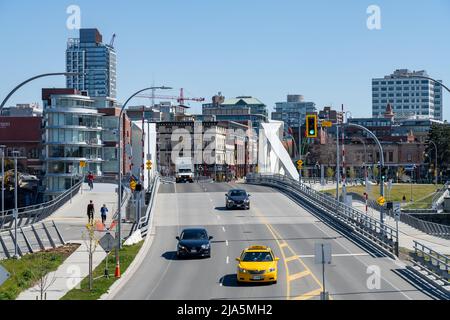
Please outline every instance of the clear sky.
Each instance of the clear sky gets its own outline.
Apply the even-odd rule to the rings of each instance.
[[[65,71],[65,51],[67,38],[79,36],[77,31],[66,28],[68,5],[78,5],[81,10],[81,28],[97,27],[107,43],[116,32],[115,46],[118,58],[118,100],[123,101],[134,91],[152,84],[185,88],[186,95],[207,98],[220,91],[227,97],[251,95],[260,99],[272,109],[276,101],[284,101],[287,93],[302,93],[307,101],[314,101],[319,109],[328,104],[338,107],[342,104],[356,116],[371,116],[371,79],[389,74],[396,69],[427,70],[429,75],[450,85],[450,0],[413,1],[409,0],[343,0],[339,1],[263,0],[198,0],[96,1],[72,0],[8,1],[0,0],[0,100],[15,86],[28,77],[41,73]],[[42,79],[28,85],[14,95],[9,104],[35,102],[41,103],[40,91],[41,87],[64,87],[64,77]],[[381,30],[369,30],[366,25],[368,5],[378,5],[381,10]],[[444,94],[444,118],[450,121],[450,94]],[[191,103],[194,113],[201,110],[199,103]],[[137,99],[136,104],[148,101]]]

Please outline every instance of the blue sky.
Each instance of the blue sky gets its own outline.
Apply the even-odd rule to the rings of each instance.
[[[371,116],[371,78],[383,76],[398,68],[425,69],[432,76],[450,85],[450,0],[411,1],[405,0],[388,1],[374,0],[308,1],[226,0],[102,1],[71,0],[11,1],[0,0],[0,99],[4,97],[14,85],[35,74],[65,70],[64,55],[67,38],[78,36],[78,31],[66,29],[67,7],[74,4],[81,8],[81,27],[98,27],[107,43],[113,33],[118,34],[115,42],[118,58],[118,100],[122,101],[133,92],[152,83],[186,89],[186,95],[204,97],[209,101],[211,96],[220,91],[227,97],[251,95],[260,99],[272,109],[275,102],[284,100],[287,93],[303,94],[306,100],[316,102],[318,109],[328,104],[338,107],[342,104],[355,116]],[[63,87],[65,82],[63,77],[42,79],[28,85],[14,95],[9,104],[32,102],[41,102],[40,91],[41,87]],[[367,7],[374,4],[381,8],[381,30],[370,30],[366,28]],[[444,118],[450,121],[450,94],[444,94]],[[200,112],[200,104],[191,103],[194,112]],[[147,102],[137,99],[135,104]]]

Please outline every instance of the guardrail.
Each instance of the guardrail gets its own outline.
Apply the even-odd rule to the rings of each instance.
[[[430,248],[414,240],[414,252],[410,252],[410,256],[414,265],[420,269],[426,272],[436,280],[441,281],[444,287],[450,285],[450,258],[433,250]]]
[[[58,209],[78,193],[83,182],[84,181],[80,181],[71,188],[65,191],[60,195],[50,201],[43,203],[26,207],[18,208],[17,225],[20,226],[24,226],[35,223],[46,218]],[[14,208],[6,211],[1,212],[0,217],[0,230],[7,230],[12,228],[14,223]]]
[[[155,201],[155,199],[158,189],[160,181],[160,178],[157,174],[154,179],[153,179],[150,198],[147,207],[147,209],[145,214],[139,221],[135,226],[135,230],[139,229],[141,230],[141,234],[143,237],[146,236],[148,231],[151,227],[149,224]]]
[[[418,230],[428,234],[446,239],[450,239],[450,226],[445,225],[423,220],[413,216],[402,210],[400,214],[400,221]],[[384,207],[379,205],[375,200],[369,199],[368,202],[368,206],[378,211],[383,210],[384,213],[389,216],[394,217],[392,213]],[[357,200],[361,202],[365,202],[365,198],[360,195],[356,193],[350,192],[352,193],[347,193]]]
[[[441,204],[438,204],[438,202],[444,195],[447,191],[449,187],[450,183],[448,182],[446,182],[442,188],[433,196],[432,201],[432,208],[435,210],[439,210],[443,206],[441,202]]]
[[[275,187],[289,192],[297,196],[323,212],[336,221],[350,228],[361,237],[386,253],[398,255],[398,239],[397,230],[364,213],[354,208],[336,200],[327,194],[316,191],[304,184],[282,175],[270,175],[252,174],[246,177],[246,182],[252,184],[260,184]]]

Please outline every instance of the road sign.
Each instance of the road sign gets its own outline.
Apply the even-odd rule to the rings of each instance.
[[[401,208],[400,202],[394,202],[393,205],[393,210],[395,217],[396,221],[399,221],[400,220]]]
[[[0,264],[0,287],[10,276],[10,275],[6,269],[4,269]]]
[[[322,127],[332,127],[332,122],[330,121],[322,121]]]
[[[382,206],[386,203],[386,199],[382,196],[381,196],[377,199],[377,203]]]
[[[297,168],[300,169],[301,169],[303,165],[303,161],[301,160],[299,160],[295,163],[297,163]]]
[[[86,161],[80,161],[80,167],[82,168],[86,167]]]
[[[110,233],[106,233],[99,241],[99,245],[103,248],[103,250],[107,253],[111,252],[115,247],[116,243],[115,239]]]
[[[137,183],[135,182],[137,181],[131,180],[129,186],[130,184],[130,188],[134,191],[136,187]]]
[[[315,264],[331,264],[332,259],[332,255],[331,244],[329,243],[316,243],[315,246]]]

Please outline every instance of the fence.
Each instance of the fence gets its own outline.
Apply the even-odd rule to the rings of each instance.
[[[414,240],[414,251],[410,255],[415,266],[422,270],[426,271],[426,272],[437,280],[442,282],[444,287],[450,285],[450,270],[449,266],[450,258],[437,252],[418,242]]]
[[[56,198],[44,203],[39,204],[20,208],[18,208],[17,219],[17,225],[22,227],[31,224],[35,223],[42,220],[46,218],[53,213],[78,193],[82,184],[81,180],[72,187],[73,188],[67,190]],[[0,221],[0,230],[7,230],[12,228],[15,220],[14,215],[14,209],[1,212]]]
[[[327,194],[316,191],[310,188],[306,185],[282,175],[272,175],[250,174],[245,181],[248,183],[272,186],[291,193],[312,205],[316,209],[320,210],[336,221],[350,228],[360,236],[386,253],[398,255],[398,239],[396,230],[374,218],[373,218],[362,212],[335,199]]]
[[[152,213],[155,201],[155,198],[159,187],[160,179],[158,175],[153,179],[152,186],[150,196],[150,197],[145,214],[135,226],[134,231],[140,228],[142,236],[146,236],[149,229],[151,229],[151,224],[149,225],[150,220]]]
[[[55,223],[53,221],[49,222],[45,222],[29,225],[25,227],[19,227],[17,231],[17,252],[20,257],[28,253],[33,253],[42,250],[50,249],[65,244],[65,242]],[[0,260],[5,259],[12,258],[15,251],[15,233],[11,230],[0,232]]]
[[[450,226],[445,225],[423,220],[415,217],[414,217],[403,210],[400,214],[400,221],[418,230],[428,234],[446,239],[450,239]],[[394,216],[391,211],[385,209],[385,207],[379,205],[375,200],[369,199],[367,204],[372,208],[378,211],[383,210],[384,213],[392,217]],[[361,202],[365,202],[365,198],[357,193],[347,193],[355,199]]]

